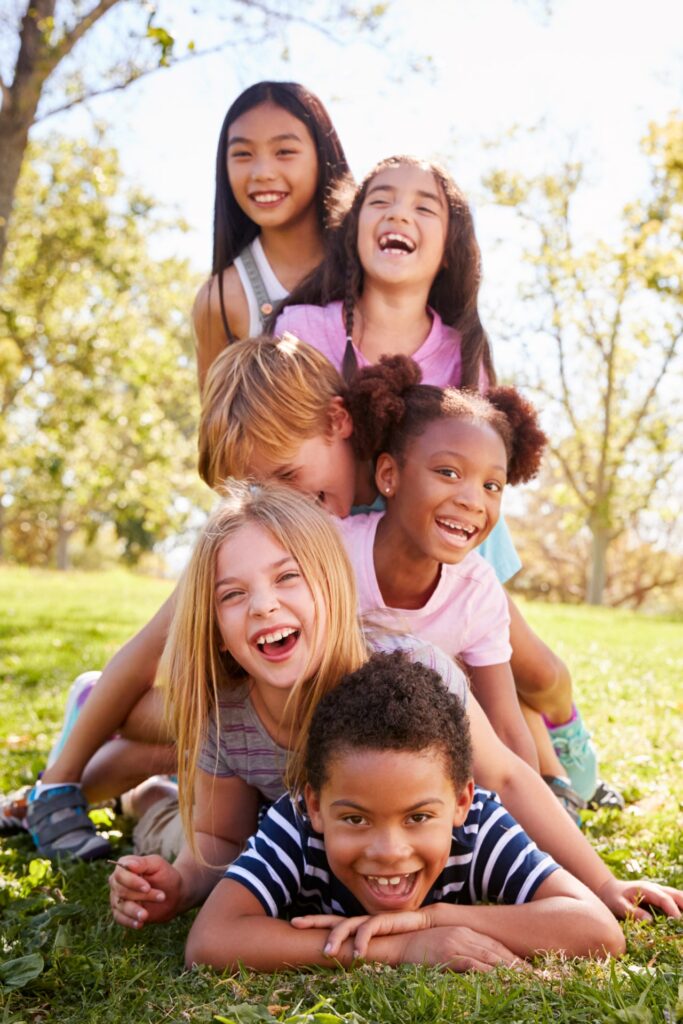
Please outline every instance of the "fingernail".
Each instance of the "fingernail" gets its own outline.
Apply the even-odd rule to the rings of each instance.
[[[147,884],[145,884],[141,886],[141,892],[145,893],[149,892],[151,887]]]
[[[360,958],[361,954],[360,953],[357,949],[354,949],[353,952],[353,959]]]
[[[326,944],[323,950],[324,954],[326,955],[330,955],[332,947],[330,943]]]
[[[157,901],[161,901],[165,900],[165,893],[161,892],[159,892],[155,897]]]
[[[136,918],[139,920],[143,919],[144,913],[141,909],[136,912]]]

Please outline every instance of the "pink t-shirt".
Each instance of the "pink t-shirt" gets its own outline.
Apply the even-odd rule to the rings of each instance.
[[[458,564],[443,564],[437,587],[425,605],[418,609],[392,609],[384,604],[375,573],[373,551],[377,527],[383,513],[372,513],[335,520],[356,574],[361,614],[370,614],[372,618],[437,645],[450,655],[460,657],[467,664],[475,667],[506,663],[510,660],[509,626],[510,622],[506,595],[491,566],[477,552],[471,552]]]
[[[346,338],[341,301],[335,301],[326,306],[302,305],[286,307],[277,319],[274,332],[278,336],[287,330],[325,355],[340,372],[346,345]],[[440,387],[459,386],[461,379],[460,335],[454,328],[444,325],[439,315],[431,309],[432,325],[428,336],[412,357],[422,369],[422,383]],[[364,355],[354,346],[358,367],[370,365]],[[487,390],[487,377],[482,367],[479,384],[482,391]]]

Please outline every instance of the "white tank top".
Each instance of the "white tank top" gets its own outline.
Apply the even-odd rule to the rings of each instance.
[[[250,244],[250,249],[266,290],[271,305],[286,297],[288,292],[277,278],[265,255],[259,235]],[[247,299],[249,314],[249,337],[256,336],[262,333],[262,313],[241,254],[234,259],[234,265],[237,271]],[[264,309],[264,314],[269,314],[273,309]]]

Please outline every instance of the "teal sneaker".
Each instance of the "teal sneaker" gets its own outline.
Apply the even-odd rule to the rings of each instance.
[[[597,758],[595,749],[591,741],[591,736],[582,720],[580,713],[575,708],[575,717],[567,724],[556,726],[547,726],[553,747],[558,758],[571,782],[573,788],[583,800],[590,800],[596,790],[597,782]]]

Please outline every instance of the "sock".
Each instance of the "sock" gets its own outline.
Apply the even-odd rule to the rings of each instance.
[[[543,721],[547,729],[553,729],[567,725],[576,720],[578,716],[578,711],[575,704],[572,704],[572,712],[570,718],[563,722],[559,723],[553,722],[544,714],[542,714]]]

